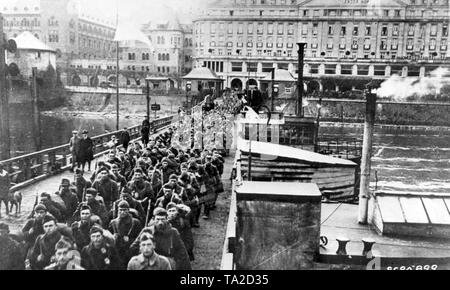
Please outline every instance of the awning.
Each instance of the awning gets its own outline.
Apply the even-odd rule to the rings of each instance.
[[[199,68],[195,68],[187,75],[183,77],[182,78],[182,79],[187,80],[195,80],[214,81],[224,81],[224,80],[217,76],[217,74],[208,68],[206,67],[201,67]]]

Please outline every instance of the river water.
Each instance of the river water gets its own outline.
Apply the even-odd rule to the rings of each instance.
[[[377,185],[379,190],[397,191],[446,192],[450,193],[450,133],[425,132],[376,128],[374,139],[374,152],[372,168],[372,186],[375,186],[374,172],[377,171],[378,177]],[[71,116],[49,116],[41,115],[41,134],[34,128],[31,107],[26,104],[19,107],[12,107],[10,119],[11,131],[11,144],[13,156],[21,155],[36,151],[40,140],[41,149],[67,144],[73,130],[89,130],[91,137],[115,130],[115,118]],[[320,133],[322,137],[349,138],[355,138],[362,139],[363,133],[363,128],[335,127],[327,127],[321,126]],[[141,123],[141,119],[123,119],[120,126],[130,127]]]
[[[375,128],[374,143],[372,163],[371,186],[383,191],[419,192],[440,193],[450,193],[450,132],[445,133],[426,131],[413,131],[394,129],[389,129]],[[328,137],[353,138],[363,139],[363,127],[359,128],[339,127],[321,127],[320,131],[322,136]],[[375,171],[377,171],[378,179],[376,184]]]
[[[89,117],[77,115],[40,115],[40,124],[41,130],[39,131],[34,124],[34,120],[31,106],[27,104],[10,107],[10,126],[11,156],[17,156],[22,155],[53,147],[59,146],[68,143],[72,135],[73,130],[81,131],[85,130],[89,131],[90,136],[97,136],[106,133],[115,131],[116,127],[116,118],[107,118],[100,116],[89,116]],[[120,119],[120,128],[134,126],[140,124],[143,120],[135,119]]]

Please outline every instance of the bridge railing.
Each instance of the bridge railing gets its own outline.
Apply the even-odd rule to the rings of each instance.
[[[236,265],[235,256],[237,248],[237,242],[236,238],[237,234],[237,206],[236,187],[242,183],[241,164],[241,159],[240,151],[237,151],[232,173],[232,184],[231,201],[228,222],[227,221],[226,235],[224,244],[221,264],[220,269],[223,270],[236,270]]]
[[[44,179],[48,177],[59,173],[71,167],[72,158],[70,150],[69,144],[59,146],[5,160],[1,162],[9,173],[12,182],[16,184],[11,190],[18,190],[30,184]],[[107,144],[111,139],[112,135],[118,137],[122,131],[117,131],[90,138],[93,140],[95,157],[102,156],[108,152]],[[164,118],[158,119],[151,122],[151,130],[157,131],[168,126],[173,122],[174,116],[170,116]],[[127,130],[130,134],[131,140],[139,139],[142,126],[138,125],[130,128]]]
[[[320,139],[317,145],[319,153],[327,155],[333,155],[340,156],[346,159],[353,158],[357,158],[362,156],[362,140],[358,139],[348,139],[344,140],[338,139]]]

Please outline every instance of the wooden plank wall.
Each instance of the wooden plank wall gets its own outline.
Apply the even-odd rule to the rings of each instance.
[[[355,176],[355,167],[347,167],[328,165],[315,166],[311,164],[299,162],[284,162],[276,160],[262,160],[258,157],[252,156],[252,176],[253,180],[268,181],[295,182],[312,183],[316,183],[323,194],[333,200],[345,200],[354,198]],[[243,153],[242,158],[242,172],[247,174],[248,168],[248,154]]]

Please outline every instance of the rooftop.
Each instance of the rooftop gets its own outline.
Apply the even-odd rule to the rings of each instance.
[[[34,36],[31,32],[26,31],[18,35],[14,40],[16,41],[18,49],[29,50],[46,51],[55,52],[55,50],[51,48],[41,41]]]

